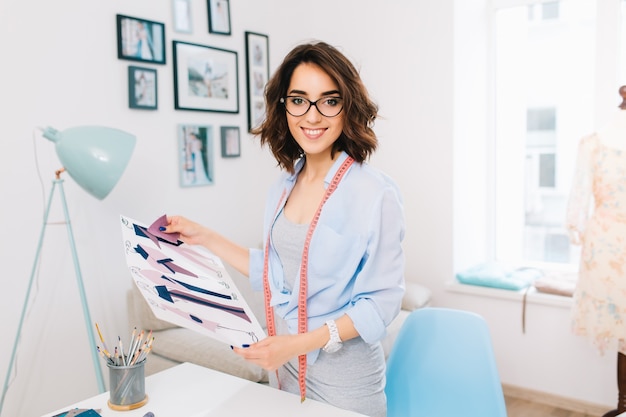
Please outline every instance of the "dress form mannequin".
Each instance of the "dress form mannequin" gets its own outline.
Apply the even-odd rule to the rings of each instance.
[[[617,149],[626,150],[626,86],[622,86],[619,90],[619,93],[622,98],[622,102],[610,121],[603,129],[599,130],[598,135],[602,143],[606,146]]]
[[[597,132],[582,138],[579,145],[576,171],[568,204],[566,226],[573,244],[582,245],[581,257],[572,313],[572,328],[575,334],[589,338],[602,353],[617,350],[617,373],[618,399],[616,409],[607,412],[603,417],[615,417],[626,411],[626,328],[623,324],[626,320],[626,278],[623,267],[626,256],[626,245],[623,238],[626,234],[626,179],[623,174],[623,168],[626,164],[626,85],[619,89],[622,102],[608,124]]]
[[[626,150],[626,85],[619,88],[619,93],[622,98],[622,102],[619,106],[619,109],[604,130],[599,132],[601,142],[607,146],[615,149]],[[626,411],[626,356],[623,352],[618,352],[617,363],[617,371],[618,401],[617,408],[606,413],[603,417],[614,417]]]

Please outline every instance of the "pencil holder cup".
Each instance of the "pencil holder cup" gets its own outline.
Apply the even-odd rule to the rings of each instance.
[[[129,366],[116,366],[111,364],[107,364],[109,369],[110,393],[108,404],[111,409],[119,411],[136,409],[147,403],[148,398],[145,392],[145,358],[142,362]]]

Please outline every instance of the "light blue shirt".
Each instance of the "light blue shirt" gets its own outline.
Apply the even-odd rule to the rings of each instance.
[[[308,266],[308,326],[310,330],[320,327],[327,321],[348,314],[362,339],[368,343],[373,343],[385,337],[387,327],[400,311],[404,288],[404,256],[402,246],[405,230],[402,198],[395,181],[366,163],[360,164],[354,162],[346,173],[336,189],[324,205],[310,244]],[[293,291],[287,290],[280,260],[270,241],[269,256],[269,283],[272,295],[271,302],[276,314],[285,319],[292,334],[297,334],[299,277],[296,277]],[[264,235],[266,239],[296,182],[297,176],[303,166],[303,159],[296,164],[295,174],[284,173],[270,190],[266,205],[264,221]],[[250,279],[253,289],[263,291],[264,249],[250,249]],[[328,187],[335,174],[347,157],[347,153],[341,153],[325,178],[325,187]],[[309,362],[314,362],[320,351],[309,352]],[[278,211],[277,207],[285,189],[286,193]]]

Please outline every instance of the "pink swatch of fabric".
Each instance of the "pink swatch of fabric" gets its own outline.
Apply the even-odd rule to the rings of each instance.
[[[163,215],[154,222],[149,226],[148,231],[152,234],[164,240],[173,244],[177,244],[180,234],[181,233],[167,233],[160,231],[160,227],[166,227],[168,223],[167,220],[167,216]]]

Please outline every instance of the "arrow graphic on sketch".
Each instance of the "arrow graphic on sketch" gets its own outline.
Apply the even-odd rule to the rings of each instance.
[[[152,270],[138,270],[139,274],[155,284],[155,289],[160,297],[169,302],[174,303],[174,298],[222,310],[241,318],[249,322],[252,322],[243,308],[231,306],[217,302],[212,301],[202,297],[201,295],[216,297],[222,299],[231,300],[234,298],[230,295],[220,293],[189,284],[166,276],[158,271]],[[192,293],[202,294],[197,296]]]

